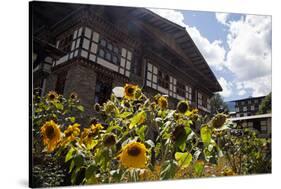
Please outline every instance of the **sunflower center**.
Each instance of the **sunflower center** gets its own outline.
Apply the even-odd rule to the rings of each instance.
[[[133,95],[134,91],[134,88],[130,87],[129,89],[128,87],[128,93],[129,95]]]
[[[47,138],[52,139],[54,137],[55,133],[55,131],[53,127],[52,126],[48,126],[46,129],[46,134]]]
[[[129,149],[128,150],[128,155],[134,156],[138,156],[141,152],[141,151],[138,147],[134,146]]]
[[[115,137],[113,135],[109,135],[108,138],[107,136],[104,142],[106,146],[107,145],[110,146],[115,144],[116,140],[115,142]]]
[[[72,134],[72,132],[68,132],[64,135],[67,137],[71,136]]]
[[[178,111],[182,113],[185,113],[187,111],[188,107],[187,103],[182,102],[182,104],[181,102],[178,106]]]
[[[55,99],[55,95],[54,94],[50,94],[49,99],[50,97],[50,101],[51,100]]]

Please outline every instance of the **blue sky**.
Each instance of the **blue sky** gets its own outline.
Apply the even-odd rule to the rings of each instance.
[[[226,101],[244,98],[251,96],[258,96],[267,95],[271,90],[271,38],[272,34],[271,29],[271,17],[262,15],[252,15],[228,13],[220,13],[197,11],[167,10],[169,9],[150,9],[154,12],[165,18],[185,27],[216,76],[223,89],[220,93]]]

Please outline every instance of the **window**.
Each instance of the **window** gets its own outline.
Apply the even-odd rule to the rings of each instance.
[[[243,108],[243,111],[247,111],[247,107],[245,105]]]
[[[120,51],[117,45],[116,45],[112,42],[109,40],[102,38],[100,38],[99,45],[98,55],[99,57],[104,59],[114,64],[118,65],[120,64],[121,54],[120,56]]]
[[[251,105],[251,111],[254,111],[255,110],[255,106],[253,105]]]
[[[185,85],[184,85],[181,83],[177,82],[176,87],[177,94],[183,97],[185,97]]]
[[[158,85],[166,89],[169,89],[169,78],[168,74],[161,72],[163,71],[158,70]]]
[[[207,98],[204,94],[202,100],[202,105],[203,107],[207,107]]]
[[[186,88],[186,98],[191,101],[192,101],[192,88],[191,87],[187,85]]]
[[[201,107],[203,103],[202,100],[202,94],[200,93],[198,93],[198,105],[201,105]]]
[[[95,103],[97,103],[101,104],[107,101],[110,97],[110,96],[112,89],[112,83],[110,79],[103,77],[103,75],[98,75],[97,82],[96,80],[95,95]]]
[[[136,75],[141,76],[142,70],[142,59],[138,57],[134,56],[136,57],[132,60],[131,70],[133,74],[134,73]]]
[[[261,132],[262,133],[266,133],[267,131],[267,121],[265,120],[264,120],[260,121],[261,130],[260,128]]]
[[[58,48],[65,52],[69,52],[71,50],[71,46],[73,37],[73,34],[70,34],[68,35],[59,42]]]
[[[67,72],[62,72],[57,75],[56,89],[55,89],[58,94],[63,94],[64,92],[64,87],[66,79]]]
[[[236,112],[239,112],[239,107],[236,107]]]

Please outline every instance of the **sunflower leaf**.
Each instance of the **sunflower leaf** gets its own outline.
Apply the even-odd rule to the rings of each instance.
[[[166,180],[174,177],[176,173],[177,166],[178,166],[177,162],[174,160],[169,160],[165,161],[161,168],[160,176],[160,180]]]
[[[88,179],[92,176],[94,175],[94,173],[97,169],[97,167],[95,163],[92,163],[86,170],[85,174],[85,178]]]
[[[181,152],[176,152],[175,155],[175,159],[176,159],[178,163],[181,168],[185,168],[189,166],[192,160],[192,155],[188,152],[183,153]]]
[[[202,142],[206,145],[208,145],[211,141],[211,133],[212,135],[211,129],[207,126],[209,125],[204,125],[206,126],[201,127],[200,131],[201,135]]]
[[[84,111],[84,107],[82,105],[78,105],[77,108],[79,110],[82,112]]]
[[[151,140],[146,140],[145,143],[151,147],[155,147],[155,145],[153,141]]]
[[[72,146],[65,157],[65,162],[66,162],[73,158],[73,153],[75,150]]]
[[[131,129],[136,126],[143,123],[144,122],[146,118],[146,114],[145,111],[142,111],[138,113],[129,120],[131,121],[129,127]]]

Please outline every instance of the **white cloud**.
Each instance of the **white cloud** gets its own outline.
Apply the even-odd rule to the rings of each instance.
[[[237,82],[242,86],[239,86],[241,90],[240,94],[244,93],[242,89],[251,89],[252,93],[251,95],[254,96],[266,95],[271,89],[271,23],[271,19],[269,16],[247,15],[238,20],[229,22],[229,32],[227,38],[227,42],[230,48],[226,56],[226,66],[234,73],[237,78]]]
[[[162,17],[167,19],[183,27],[186,27],[186,24],[184,22],[184,16],[180,11],[167,9],[148,9],[155,13],[161,16]]]
[[[232,91],[233,85],[229,80],[228,82],[225,78],[221,77],[218,79],[218,81],[220,84],[223,90],[223,91],[219,93],[224,97],[230,97],[232,95],[233,89]]]
[[[216,13],[215,15],[218,22],[224,25],[228,25],[227,20],[229,18],[229,14],[227,13]]]
[[[242,85],[243,85],[243,89],[241,90],[250,89],[252,92],[251,96],[255,96],[254,97],[266,95],[270,92],[271,92],[271,75],[266,75],[268,76],[260,77],[256,78],[251,80],[238,82]]]
[[[205,59],[206,59],[207,63],[215,69],[220,70],[222,69],[224,64],[225,54],[226,53],[224,48],[222,45],[222,41],[218,40],[211,42],[205,37],[204,37],[196,27],[192,27],[184,23],[184,17],[182,12],[176,10],[160,9],[150,9],[150,10],[159,15],[183,27],[185,27],[188,32],[200,51]]]
[[[241,89],[243,90],[239,90],[238,95],[241,96],[245,95],[247,93],[245,89]]]
[[[247,15],[244,19],[244,17],[237,21],[232,21],[229,26],[228,43],[230,49],[227,54],[226,64],[231,71],[235,73],[240,80],[248,80],[267,75],[271,73],[271,21],[270,17],[266,16]]]

